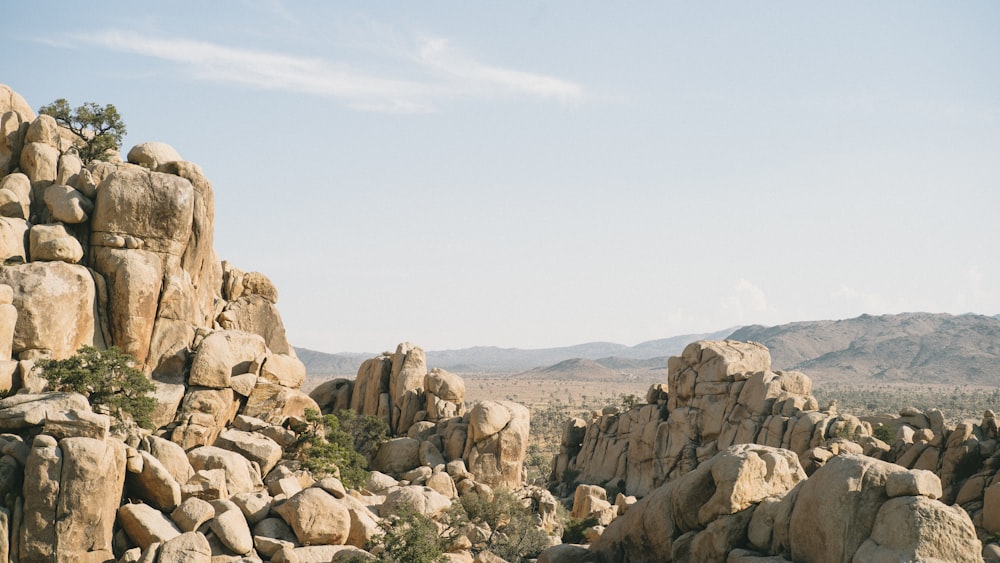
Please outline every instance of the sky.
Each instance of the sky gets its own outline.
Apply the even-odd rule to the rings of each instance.
[[[57,99],[115,105],[128,126],[122,153],[142,141],[164,141],[204,170],[216,190],[215,245],[220,258],[268,276],[279,287],[279,308],[293,345],[328,352],[377,352],[408,340],[430,350],[483,346],[538,348],[607,340],[624,344],[730,327],[917,311],[1000,314],[1000,2],[789,2],[392,1],[192,1],[79,3],[39,0],[6,6],[0,78],[36,108]]]

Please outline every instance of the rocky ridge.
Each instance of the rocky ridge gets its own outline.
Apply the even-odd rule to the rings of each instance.
[[[811,379],[799,372],[771,371],[769,351],[759,343],[700,340],[669,361],[669,383],[651,386],[645,403],[623,412],[612,406],[590,420],[576,418],[566,422],[560,453],[554,461],[550,488],[563,498],[573,494],[574,515],[594,518],[590,551],[575,554],[598,561],[967,561],[1000,560],[1000,546],[996,542],[1000,518],[1000,452],[995,415],[988,411],[981,422],[967,421],[948,427],[941,412],[904,409],[897,417],[863,420],[829,406],[821,410],[811,392]],[[886,428],[878,433],[891,438],[886,442],[873,437],[873,426]],[[619,495],[612,504],[607,490]]]

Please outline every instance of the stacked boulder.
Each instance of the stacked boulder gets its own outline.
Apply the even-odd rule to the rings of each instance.
[[[586,551],[577,552],[577,559],[615,563],[624,562],[711,561],[739,563],[794,561],[840,562],[885,561],[926,561],[979,562],[982,547],[966,512],[938,501],[941,490],[940,481],[930,472],[905,470],[899,466],[854,453],[836,456],[807,478],[795,454],[788,450],[749,444],[730,447],[682,476],[652,491],[611,523]]]
[[[688,345],[681,356],[671,358],[668,365],[668,385],[653,385],[645,403],[623,413],[610,407],[592,420],[572,419],[566,423],[561,450],[554,460],[551,481],[571,487],[573,481],[615,487],[631,495],[644,495],[666,482],[690,472],[711,457],[734,444],[757,444],[794,450],[809,474],[841,450],[862,453],[862,447],[842,437],[869,437],[872,429],[855,416],[820,409],[811,392],[811,380],[800,372],[771,371],[769,351],[761,344],[730,341],[699,341]]]
[[[529,437],[530,413],[523,405],[508,401],[481,401],[466,412],[464,382],[459,376],[437,368],[428,371],[424,350],[410,343],[401,343],[394,352],[364,361],[355,380],[335,379],[319,385],[310,395],[326,413],[350,408],[361,415],[377,416],[385,421],[393,438],[383,446],[374,459],[374,469],[398,476],[422,466],[431,468],[457,460],[463,461],[479,483],[494,487],[516,489],[524,484],[524,465]]]

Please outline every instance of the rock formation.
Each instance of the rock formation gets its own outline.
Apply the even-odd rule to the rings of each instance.
[[[667,385],[653,385],[644,404],[622,413],[612,407],[591,420],[575,419],[566,422],[560,453],[553,462],[552,488],[563,497],[590,484],[646,497],[634,506],[620,505],[620,517],[591,546],[602,561],[727,560],[824,561],[923,560],[980,561],[983,553],[1000,553],[994,535],[1000,527],[1000,495],[990,490],[1000,464],[995,417],[989,411],[979,425],[969,421],[948,428],[940,411],[903,410],[897,418],[862,420],[832,408],[819,411],[808,377],[798,372],[771,372],[768,350],[758,343],[701,341],[689,345],[681,356],[669,359]],[[728,517],[724,525],[707,520],[665,522],[663,508],[649,513],[649,504],[668,502],[675,508],[689,502],[676,495],[709,495],[723,486],[746,491],[769,481],[780,464],[802,473],[780,494],[766,493],[738,524]],[[781,448],[783,463],[767,463],[767,476],[754,479],[752,485],[738,485],[744,474],[737,471],[720,483],[719,459],[737,457],[741,466],[768,448]],[[872,425],[887,425],[897,438],[892,445],[872,437]],[[603,518],[609,502],[581,510],[581,515]],[[660,545],[657,555],[643,555],[638,546]],[[658,536],[656,540],[633,534],[636,528]],[[715,484],[704,480],[709,469]]]

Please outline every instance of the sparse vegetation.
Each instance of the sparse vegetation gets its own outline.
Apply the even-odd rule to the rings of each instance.
[[[322,415],[310,409],[305,415],[309,428],[301,434],[295,448],[294,456],[299,459],[303,467],[318,476],[339,474],[341,480],[347,487],[360,488],[368,478],[368,464],[381,443],[387,439],[388,428],[384,421],[374,416],[359,416],[351,410],[339,411],[334,414]]]
[[[135,367],[136,360],[116,347],[100,350],[91,346],[84,346],[74,355],[62,360],[40,360],[34,366],[48,382],[49,388],[54,391],[65,391],[79,393],[87,397],[90,404],[96,412],[105,412],[114,418],[113,430],[123,432],[136,425],[147,429],[153,429],[151,415],[156,406],[156,400],[147,394],[156,389],[151,381]]]
[[[564,531],[562,537],[562,543],[580,544],[587,543],[584,533],[587,529],[597,525],[598,521],[597,517],[593,515],[581,519],[569,517],[565,521]]]
[[[384,532],[373,537],[364,548],[369,551],[377,554],[374,560],[365,559],[379,563],[437,563],[444,560],[443,540],[438,535],[437,526],[432,519],[422,514],[408,504],[402,504],[397,507],[395,512],[380,521],[379,526]]]
[[[453,503],[446,516],[447,525],[453,530],[460,530],[470,525],[477,526],[487,529],[489,534],[484,542],[473,546],[474,551],[488,551],[512,563],[520,562],[536,556],[550,544],[546,535],[535,523],[534,517],[523,500],[509,490],[499,489],[488,495],[471,492],[461,497],[459,502]]]
[[[66,99],[61,98],[40,108],[38,113],[52,116],[57,123],[65,127],[76,136],[77,140],[74,146],[82,161],[86,164],[94,160],[106,160],[109,150],[117,151],[120,147],[127,128],[114,105],[108,104],[102,107],[93,102],[87,102],[72,110]]]

